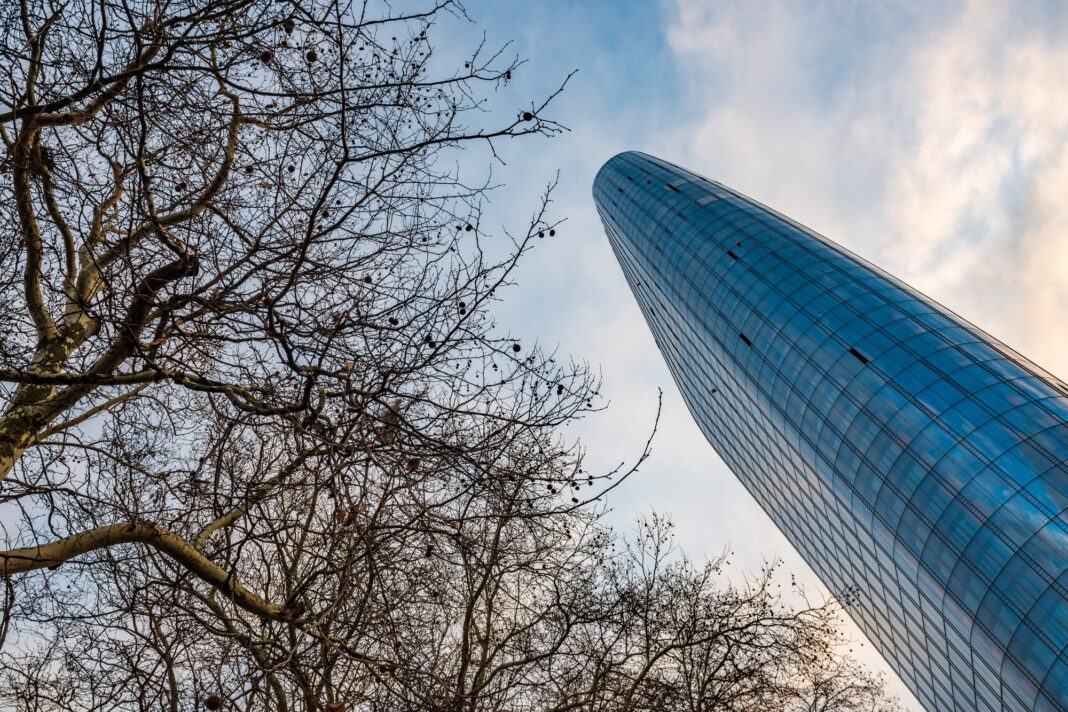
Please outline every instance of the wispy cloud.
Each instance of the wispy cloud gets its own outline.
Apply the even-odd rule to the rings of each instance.
[[[694,121],[675,132],[680,152],[709,172],[800,219],[906,279],[1015,346],[1055,373],[1068,373],[1068,335],[1054,326],[1068,301],[1068,208],[1063,198],[1068,181],[1068,26],[1063,8],[1033,4],[1023,7],[981,1],[942,7],[937,16],[918,6],[857,10],[854,4],[750,3],[731,5],[692,0],[674,2],[668,37],[693,100],[703,105]]]

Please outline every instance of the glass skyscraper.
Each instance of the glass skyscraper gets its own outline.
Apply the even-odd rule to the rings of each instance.
[[[619,263],[692,414],[712,445],[853,617],[926,708],[932,712],[1068,710],[1068,386],[995,339],[912,288],[800,224],[720,184],[643,153],[627,152],[610,159],[595,178],[594,198]]]

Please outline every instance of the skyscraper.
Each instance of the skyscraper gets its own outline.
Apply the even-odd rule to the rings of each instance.
[[[690,410],[707,439],[930,712],[1068,710],[1068,386],[984,332],[912,288],[809,229],[732,190],[665,161],[629,151],[610,159],[594,180],[594,198],[616,256]]]

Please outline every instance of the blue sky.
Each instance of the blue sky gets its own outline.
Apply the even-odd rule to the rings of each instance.
[[[568,222],[527,261],[500,314],[503,323],[600,368],[611,407],[580,427],[592,462],[607,466],[635,454],[650,427],[659,386],[665,391],[665,409],[652,460],[613,498],[612,520],[622,526],[649,509],[672,514],[685,552],[696,559],[730,548],[740,572],[778,555],[816,591],[816,579],[703,439],[684,407],[607,244],[589,194],[597,167],[618,151],[639,148],[724,182],[814,228],[921,289],[1061,377],[1068,376],[1068,330],[1062,326],[1068,288],[1068,6],[1056,3],[930,2],[728,2],[708,0],[468,0],[465,5],[491,44],[512,40],[514,51],[530,60],[498,101],[513,110],[551,90],[572,69],[580,70],[551,113],[572,131],[549,142],[517,142],[502,148],[507,165],[494,171],[507,184],[487,207],[488,222],[520,228],[544,183],[561,170],[554,214]],[[858,641],[857,651],[873,668],[888,671],[880,659]],[[892,678],[892,690],[919,710],[897,680]],[[468,37],[458,25],[451,40],[459,47]]]

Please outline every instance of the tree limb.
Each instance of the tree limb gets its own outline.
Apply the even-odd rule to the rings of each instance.
[[[178,535],[156,524],[129,522],[98,527],[46,544],[0,552],[0,577],[7,578],[45,568],[54,568],[76,557],[97,550],[130,543],[140,543],[154,548],[206,583],[225,594],[238,606],[264,619],[293,622],[302,613],[298,608],[272,603],[245,588],[228,572],[217,565]]]

